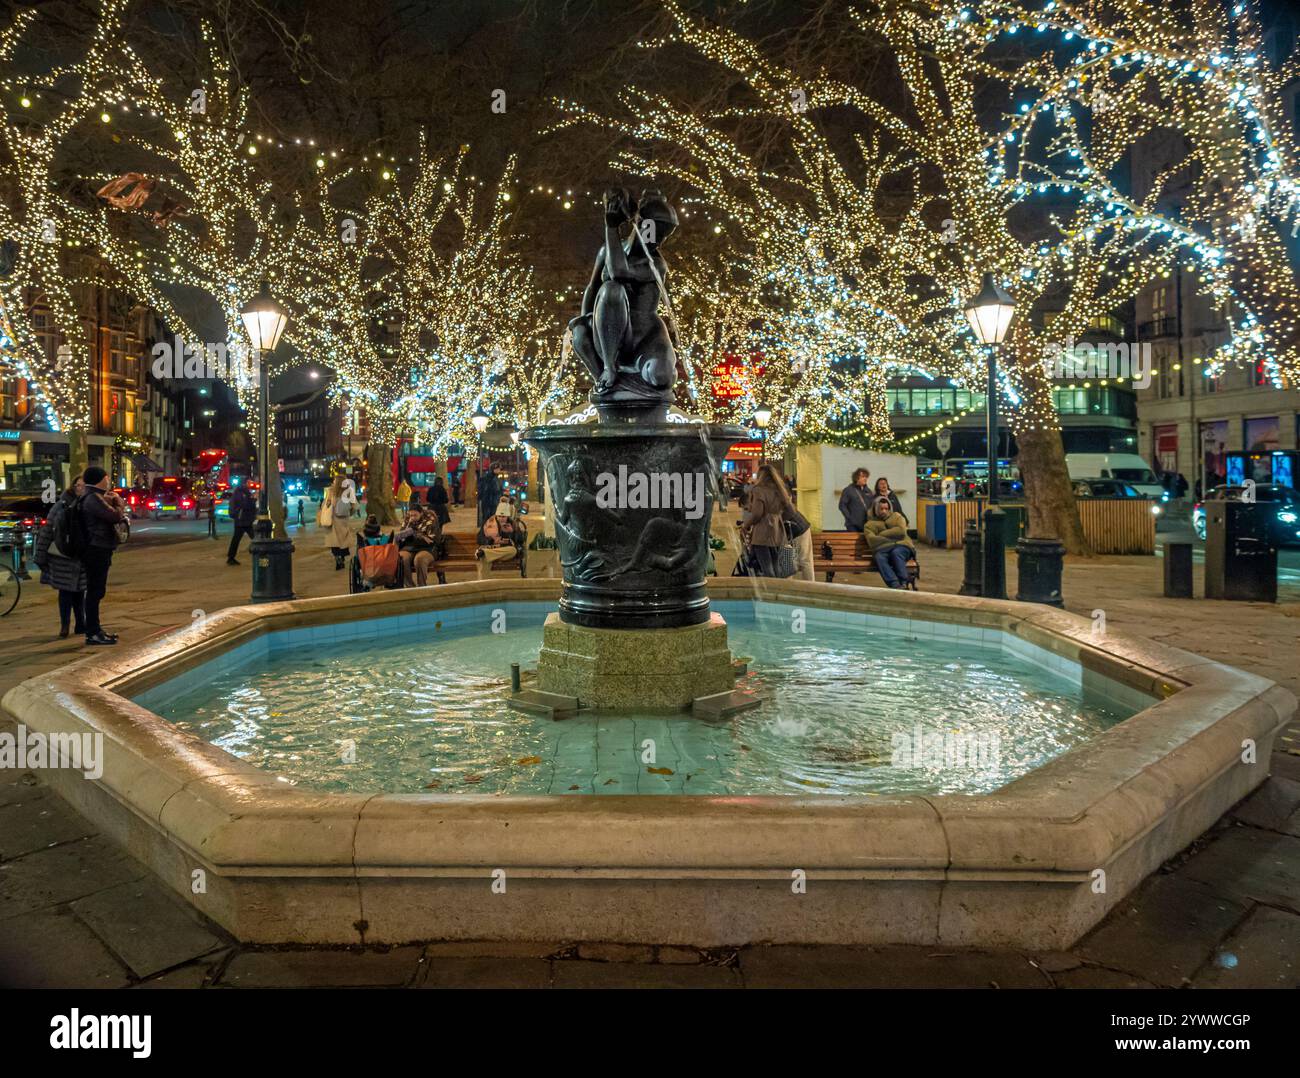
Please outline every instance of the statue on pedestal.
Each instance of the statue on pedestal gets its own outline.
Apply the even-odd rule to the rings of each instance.
[[[581,314],[569,322],[573,349],[590,371],[595,383],[590,399],[600,408],[646,409],[675,402],[672,387],[675,380],[677,336],[667,292],[667,269],[658,249],[678,225],[677,213],[658,190],[648,188],[635,208],[628,190],[616,188],[605,193],[605,239],[583,297]],[[620,238],[620,227],[630,221],[633,226],[626,242]],[[657,313],[661,298],[666,308],[666,318]]]

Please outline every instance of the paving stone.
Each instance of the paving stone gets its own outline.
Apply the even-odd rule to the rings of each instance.
[[[101,835],[37,851],[11,861],[0,862],[0,921],[38,909],[73,901],[103,889],[142,878],[145,874],[144,868]]]
[[[66,908],[57,910],[42,910],[0,921],[0,988],[102,988],[123,987],[130,983],[127,970],[89,929]]]
[[[1228,939],[1224,940],[1207,965],[1192,981],[1195,988],[1298,988],[1300,982],[1300,915],[1258,905]]]
[[[12,769],[0,769],[0,806],[5,806],[30,799],[37,790],[46,790],[35,773],[30,771],[19,771]],[[11,722],[0,723],[0,732],[13,733],[17,725]]]
[[[1300,808],[1286,820],[1280,829],[1283,833],[1294,836],[1300,837]]]
[[[412,982],[416,976],[421,947],[400,947],[387,952],[338,950],[297,951],[243,951],[233,957],[216,981],[220,986],[246,988],[299,987],[399,987]]]
[[[97,834],[97,830],[46,786],[18,787],[26,790],[29,796],[24,799],[15,799],[0,807],[0,861],[4,861],[53,846]]]
[[[704,957],[700,952],[690,947],[668,946],[661,946],[656,949],[656,958],[658,962],[665,964],[676,964],[687,965],[700,963]]]
[[[215,970],[219,968],[228,952],[223,950],[137,983],[132,987],[138,989],[197,989],[203,987],[209,982]]]
[[[654,948],[650,946],[618,943],[584,943],[579,944],[577,954],[580,959],[592,961],[631,963],[649,963],[654,961]]]
[[[1269,761],[1270,773],[1275,776],[1284,778],[1294,781],[1300,781],[1300,754],[1289,752],[1275,751],[1271,756]]]
[[[1300,807],[1300,782],[1274,776],[1266,780],[1259,789],[1229,813],[1232,817],[1251,826],[1282,832],[1287,821]]]
[[[732,968],[720,966],[598,962],[575,960],[553,962],[554,974],[554,987],[559,988],[601,988],[724,989],[741,987],[740,979]]]
[[[1300,910],[1300,839],[1247,827],[1230,829],[1185,864],[1179,872],[1186,877],[1204,882],[1216,893],[1228,897]]]
[[[807,947],[782,945],[747,948],[740,953],[740,970],[746,987],[963,987],[1048,988],[1048,979],[1023,956],[1005,952],[987,953],[916,947]]]
[[[1071,954],[1063,952],[1053,952],[1033,957],[1034,961],[1040,969],[1049,974],[1059,973],[1078,968],[1083,965],[1082,960]]]
[[[1212,949],[1246,913],[1249,906],[1216,894],[1208,887],[1177,873],[1155,877],[1135,894],[1120,904],[1105,921],[1073,949],[1074,953],[1100,965],[1136,974],[1159,985],[1179,986],[1192,976]]]
[[[557,942],[499,941],[448,941],[428,944],[424,947],[425,959],[446,958],[548,958],[564,949],[566,944]]]
[[[1120,971],[1085,966],[1080,968],[1052,974],[1052,980],[1058,988],[1071,989],[1104,989],[1115,988],[1138,989],[1152,989],[1154,985],[1140,977]]]
[[[425,963],[426,968],[418,987],[426,989],[480,988],[485,989],[523,988],[540,989],[550,987],[552,962],[535,958],[440,958]]]
[[[105,890],[73,903],[71,908],[140,979],[177,966],[224,946],[226,940],[209,929],[196,913],[164,891],[162,885],[149,878]]]

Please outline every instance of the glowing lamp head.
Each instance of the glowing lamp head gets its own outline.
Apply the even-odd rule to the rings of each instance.
[[[1016,306],[1011,296],[995,282],[991,273],[987,272],[983,276],[982,286],[979,292],[964,309],[971,326],[980,342],[986,345],[1003,343]]]
[[[482,434],[487,428],[491,419],[480,404],[471,418],[471,422],[477,433]]]
[[[278,344],[287,323],[287,313],[271,294],[268,282],[263,281],[259,294],[241,308],[241,316],[253,347],[259,351],[273,351]]]
[[[760,404],[754,410],[753,417],[756,424],[760,429],[766,429],[770,423],[772,412],[770,408],[765,404]]]

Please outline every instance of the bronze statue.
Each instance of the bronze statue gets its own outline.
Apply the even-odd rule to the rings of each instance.
[[[635,208],[626,189],[610,189],[605,196],[605,243],[599,253],[582,301],[582,313],[569,322],[573,349],[588,367],[596,384],[590,398],[599,405],[649,406],[674,402],[672,386],[676,376],[677,337],[667,292],[667,270],[658,248],[677,227],[677,213],[658,190],[648,188]],[[620,239],[620,227],[627,221],[633,224],[627,241]],[[662,297],[668,316],[662,319],[657,311]]]

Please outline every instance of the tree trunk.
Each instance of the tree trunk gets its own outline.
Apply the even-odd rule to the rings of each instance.
[[[1016,432],[1019,451],[1017,461],[1024,484],[1028,516],[1027,536],[1037,538],[1055,538],[1062,542],[1068,554],[1089,556],[1092,552],[1084,536],[1072,485],[1066,468],[1063,444],[1058,430],[1039,427]]]
[[[477,507],[478,473],[477,466],[479,462],[475,461],[468,462],[464,471],[462,491],[462,501],[466,506]]]
[[[88,466],[88,441],[86,431],[68,430],[69,456],[69,473],[63,487],[70,487],[75,479],[83,473]]]
[[[529,452],[527,463],[527,487],[526,496],[530,506],[530,511],[541,512],[542,502],[538,482],[538,462],[539,458],[535,449]]]
[[[392,446],[386,446],[371,442],[367,449],[367,510],[369,514],[374,515],[381,526],[397,525],[398,521],[395,506],[391,468]]]

